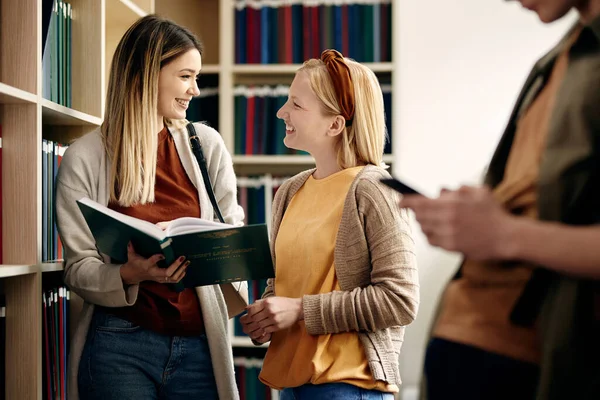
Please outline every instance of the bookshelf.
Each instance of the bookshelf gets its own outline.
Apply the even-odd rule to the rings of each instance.
[[[110,42],[111,33],[120,29],[124,32],[140,9],[150,13],[152,5],[149,1],[102,0],[98,1],[76,0],[69,1],[76,13],[72,23],[72,106],[66,107],[43,97],[42,48],[44,43],[41,23],[42,9],[46,0],[0,0],[0,124],[2,128],[2,239],[3,259],[0,265],[0,287],[6,301],[6,324],[5,357],[4,396],[8,399],[42,399],[42,291],[44,286],[60,280],[63,268],[60,262],[42,262],[42,138],[66,143],[92,130],[101,124],[104,107],[104,95],[106,76],[106,54],[114,50],[115,43]],[[122,5],[118,13],[110,11]]]
[[[290,155],[235,154],[235,129],[234,90],[237,85],[289,85],[299,64],[236,64],[235,49],[235,0],[69,0],[73,10],[71,37],[71,78],[72,102],[70,108],[49,100],[42,95],[44,79],[42,64],[43,35],[42,30],[42,9],[48,0],[0,0],[0,124],[2,128],[2,241],[3,259],[0,265],[0,290],[6,298],[6,357],[5,394],[7,399],[42,399],[42,290],[49,282],[60,281],[63,267],[61,262],[42,262],[42,138],[66,144],[99,126],[104,112],[106,87],[111,60],[118,42],[129,26],[141,16],[155,12],[189,28],[201,38],[205,47],[202,74],[218,77],[218,126],[226,145],[233,156],[235,170],[240,178],[240,185],[247,184],[246,177],[255,176],[263,180],[265,188],[264,213],[269,216],[273,189],[281,177],[289,176],[314,165],[310,156]],[[391,80],[392,89],[397,91],[395,78],[399,65],[393,61],[366,63],[374,72]],[[233,352],[264,351],[267,345],[255,348],[247,338],[232,336]],[[398,137],[399,124],[394,122],[391,137]],[[77,313],[77,298],[72,298],[71,313]],[[394,159],[393,153],[385,155],[384,160],[389,165]],[[399,20],[399,12],[396,7],[391,20]],[[287,3],[301,4],[301,1],[291,0]],[[397,101],[391,110],[398,110]]]

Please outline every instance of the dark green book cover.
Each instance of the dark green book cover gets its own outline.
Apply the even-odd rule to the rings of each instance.
[[[260,224],[237,227],[221,223],[193,218],[179,218],[171,222],[165,231],[151,223],[116,212],[89,199],[85,198],[77,201],[79,207],[95,240],[99,251],[109,256],[117,263],[125,263],[127,259],[127,245],[130,240],[136,252],[142,256],[149,257],[154,254],[162,253],[166,259],[158,266],[165,267],[171,264],[182,254],[190,261],[182,286],[190,287],[269,278],[275,277],[269,245],[267,228],[265,224]]]

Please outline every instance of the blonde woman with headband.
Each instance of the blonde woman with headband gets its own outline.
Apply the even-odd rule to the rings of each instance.
[[[309,152],[315,160],[316,168],[301,173],[285,182],[276,195],[273,206],[271,247],[275,262],[276,278],[270,280],[262,299],[249,306],[241,320],[245,331],[256,343],[270,342],[260,376],[261,381],[271,387],[282,390],[281,399],[392,399],[400,384],[398,361],[405,326],[411,323],[416,316],[419,300],[418,278],[413,242],[406,213],[398,209],[396,195],[381,185],[379,180],[390,175],[381,167],[386,133],[382,92],[376,77],[367,67],[344,57],[336,50],[326,50],[319,59],[307,60],[297,72],[290,88],[288,100],[276,115],[286,123],[285,146]]]
[[[75,201],[85,196],[122,213],[164,226],[170,221],[183,216],[214,220],[213,209],[196,160],[188,142],[185,117],[189,101],[199,92],[196,80],[202,66],[202,45],[192,33],[170,21],[151,15],[138,20],[125,34],[118,45],[112,63],[108,86],[105,117],[102,127],[82,137],[69,147],[63,159],[57,178],[56,208],[58,229],[66,250],[64,282],[85,301],[70,351],[68,399],[238,399],[231,350],[227,337],[227,317],[244,311],[247,288],[228,285],[205,286],[178,292],[171,286],[185,276],[188,263],[182,256],[167,268],[158,268],[159,254],[144,259],[130,244],[126,264],[114,264],[99,252]],[[207,125],[193,124],[202,146],[217,203],[226,223],[241,226],[244,215],[236,200],[236,182],[231,159],[219,134]]]

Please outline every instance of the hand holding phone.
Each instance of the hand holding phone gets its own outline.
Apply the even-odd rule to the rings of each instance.
[[[393,178],[382,178],[380,182],[393,189],[405,195],[411,195],[415,194],[418,195],[422,195],[421,193],[409,186],[405,184],[397,179]]]

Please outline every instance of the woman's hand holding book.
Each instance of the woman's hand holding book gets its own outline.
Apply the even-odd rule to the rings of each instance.
[[[183,279],[187,268],[190,263],[182,256],[177,259],[167,268],[161,268],[156,264],[165,258],[160,254],[156,254],[148,258],[145,258],[136,253],[130,242],[127,249],[128,253],[128,261],[121,266],[120,272],[124,283],[129,285],[138,284],[143,281],[153,281],[161,283],[177,283]]]

